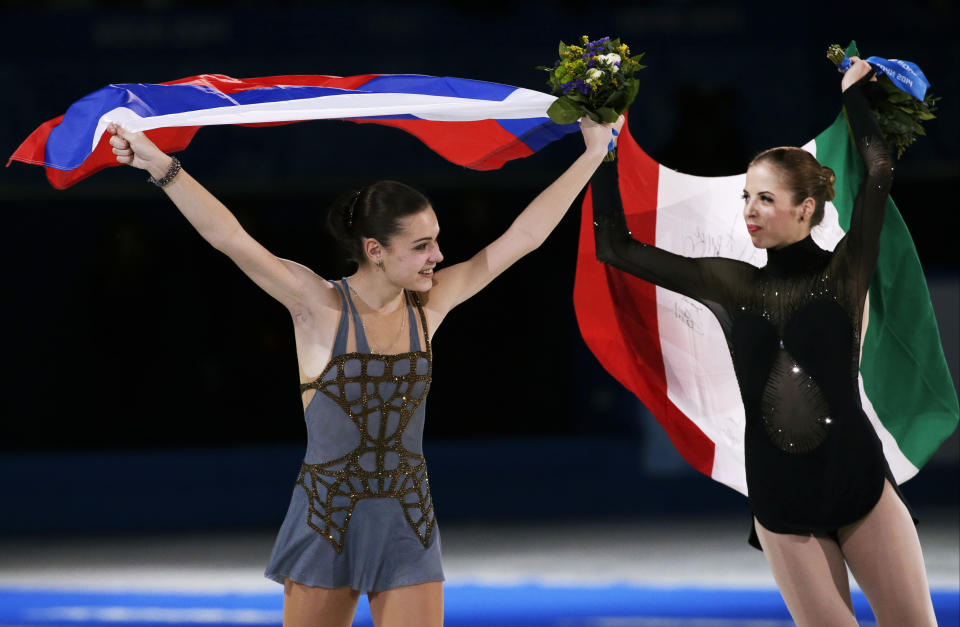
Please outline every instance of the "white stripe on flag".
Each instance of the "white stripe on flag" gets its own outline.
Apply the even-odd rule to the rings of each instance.
[[[722,330],[717,320],[706,307],[691,299],[659,287],[656,291],[661,349],[665,366],[668,399],[714,442],[714,460],[711,477],[743,493],[747,493],[743,447],[745,416],[738,384]],[[740,196],[743,190],[745,175],[726,177],[699,177],[684,174],[659,166],[656,244],[669,251],[689,257],[710,257],[719,256],[743,260],[758,266],[765,263],[765,252],[754,248],[743,224]]]
[[[875,428],[882,443],[884,455],[897,484],[903,483],[918,473],[919,469],[906,458],[899,448],[893,435],[884,427],[879,418],[872,403],[865,393],[862,374],[858,378],[859,389],[864,411]]]
[[[518,88],[502,101],[400,93],[351,93],[276,102],[235,105],[163,115],[144,117],[125,107],[115,108],[100,117],[92,142],[92,148],[96,147],[108,124],[114,122],[133,132],[172,127],[238,124],[400,115],[413,115],[420,119],[434,121],[474,121],[490,119],[521,119],[545,117],[547,109],[557,97],[531,90]]]

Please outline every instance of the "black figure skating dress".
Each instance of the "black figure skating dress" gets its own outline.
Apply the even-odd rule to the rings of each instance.
[[[740,261],[723,258],[687,258],[634,240],[628,231],[620,199],[616,164],[603,164],[592,182],[597,257],[600,261],[702,303],[716,316],[724,333],[733,362],[746,415],[744,446],[747,484],[753,513],[764,527],[780,534],[830,533],[865,516],[880,498],[886,477],[896,486],[884,457],[880,440],[862,409],[858,385],[861,328],[864,301],[875,266],[885,204],[893,178],[893,160],[869,109],[862,81],[843,92],[843,101],[858,149],[866,166],[866,178],[856,196],[849,230],[832,253],[819,248],[810,237],[781,249],[768,249],[768,263],[762,269]]]

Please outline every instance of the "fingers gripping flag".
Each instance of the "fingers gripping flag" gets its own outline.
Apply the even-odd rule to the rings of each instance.
[[[549,120],[546,111],[556,97],[530,90],[475,80],[417,75],[366,75],[346,77],[306,75],[237,79],[221,75],[200,75],[160,84],[120,84],[107,86],[75,102],[64,115],[44,123],[30,135],[8,160],[44,166],[50,183],[61,190],[106,167],[117,165],[104,130],[113,121],[131,131],[143,131],[165,152],[183,151],[200,127],[220,124],[271,125],[318,119],[337,119],[391,126],[413,134],[441,156],[454,163],[477,170],[497,169],[510,160],[531,155],[552,141],[578,129],[578,124],[558,125]]]
[[[718,322],[703,305],[600,263],[596,260],[590,193],[584,198],[574,299],[577,317],[583,338],[606,370],[636,395],[653,414],[684,458],[697,470],[741,492],[747,494],[743,447],[745,414],[726,342]],[[888,198],[876,272],[870,287],[860,373],[862,406],[879,434],[890,468],[899,483],[913,476],[958,425],[958,401],[943,353],[924,276],[909,233],[892,200]],[[635,239],[690,257],[728,257],[763,266],[767,253],[754,248],[743,223],[741,197],[746,174],[727,177],[697,177],[676,172],[654,161],[641,150],[624,127],[617,146],[620,189],[628,226]],[[836,198],[826,205],[824,221],[811,232],[820,247],[832,250],[848,227],[853,201],[864,175],[861,158],[849,136],[843,114],[804,148],[837,173]]]

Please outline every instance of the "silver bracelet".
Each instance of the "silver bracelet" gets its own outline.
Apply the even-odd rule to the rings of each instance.
[[[178,175],[181,170],[181,163],[176,157],[172,157],[171,165],[165,175],[161,179],[156,179],[152,176],[147,179],[147,181],[162,188],[169,184]]]

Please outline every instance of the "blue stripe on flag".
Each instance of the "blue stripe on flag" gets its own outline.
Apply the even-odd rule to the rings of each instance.
[[[387,75],[372,79],[361,87],[359,91],[370,91],[378,93],[406,93],[496,101],[502,101],[517,89],[511,86],[467,79],[413,75]]]
[[[101,89],[79,100],[69,108],[62,123],[52,130],[46,146],[45,161],[55,167],[68,170],[79,166],[87,158],[99,118],[104,114],[118,107],[125,107],[144,118],[155,116],[247,104],[287,101],[341,94],[354,93],[350,90],[325,87],[301,86],[284,86],[252,89],[232,94],[224,94],[207,86],[198,85],[115,84]]]
[[[127,100],[122,104],[142,117],[171,114],[239,105],[289,101],[334,95],[354,93],[348,90],[327,87],[305,86],[282,86],[258,88],[227,94],[203,85],[176,85],[124,84],[110,87],[121,91]]]
[[[59,125],[53,128],[45,145],[45,163],[53,167],[68,170],[78,167],[90,153],[90,147],[99,117],[105,112],[124,105],[126,99],[124,92],[107,86],[82,98],[69,107]]]
[[[568,134],[579,131],[579,123],[560,125],[553,123],[549,118],[520,119],[514,119],[496,120],[501,126],[529,147],[535,153],[548,144]]]

